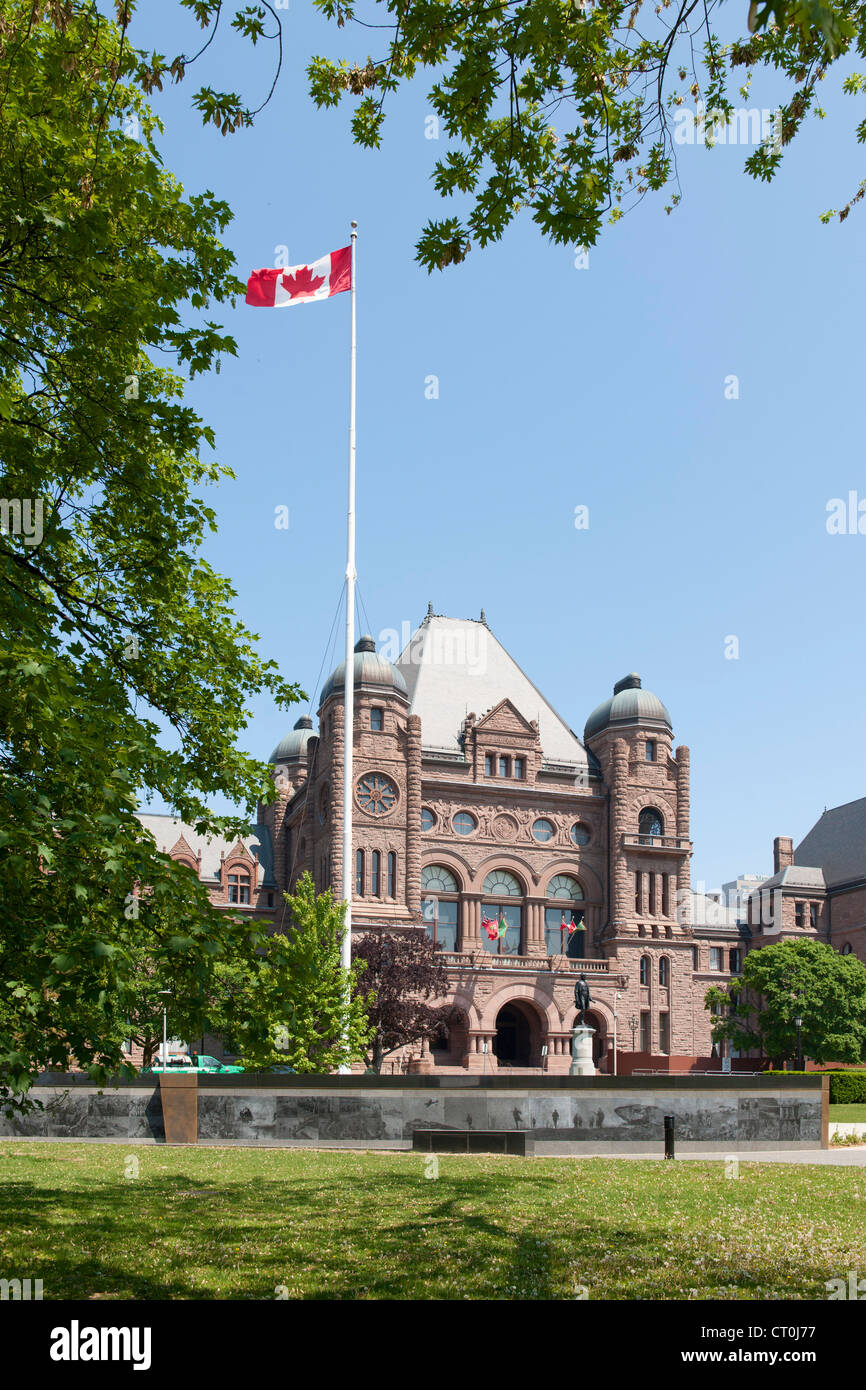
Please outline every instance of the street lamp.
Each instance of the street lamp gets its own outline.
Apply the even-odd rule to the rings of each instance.
[[[162,1063],[163,1067],[167,1067],[168,1063],[167,1042],[167,1005],[163,1005],[163,1044]],[[157,992],[161,996],[171,996],[173,991],[166,989]]]
[[[629,1020],[629,1025],[632,1035],[632,1052],[635,1052],[636,1033],[638,1026],[638,1019],[633,1013]]]
[[[797,1029],[797,1046],[798,1070],[802,1071],[804,1067],[802,1048],[801,1030],[803,1021],[801,1015],[797,1014],[794,1021]]]
[[[617,1076],[617,1025],[618,1015],[617,1008],[620,994],[617,990],[614,995],[614,999],[613,1018],[614,1022],[613,1035],[613,1075]]]

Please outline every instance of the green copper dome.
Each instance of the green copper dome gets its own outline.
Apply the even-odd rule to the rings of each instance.
[[[281,740],[268,759],[269,763],[288,761],[299,758],[306,750],[308,742],[314,737],[312,719],[308,716],[302,716],[295,724],[292,731]]]
[[[585,725],[584,738],[589,739],[608,727],[622,727],[638,725],[652,727],[662,726],[672,731],[671,717],[666,707],[655,694],[642,688],[640,675],[631,673],[616,683],[612,697],[600,704],[589,717]]]
[[[406,683],[402,675],[392,663],[376,652],[374,638],[368,634],[361,637],[354,649],[354,690],[375,687],[386,687],[409,699]],[[345,682],[345,660],[335,670],[323,688],[320,701],[320,708],[338,690],[343,689]]]

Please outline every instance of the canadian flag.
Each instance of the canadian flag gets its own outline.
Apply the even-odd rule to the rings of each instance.
[[[333,252],[310,264],[287,267],[261,269],[252,273],[247,282],[246,303],[255,307],[284,307],[321,300],[351,289],[351,246]]]

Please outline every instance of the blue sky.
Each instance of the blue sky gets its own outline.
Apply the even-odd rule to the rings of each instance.
[[[358,220],[358,573],[372,634],[420,621],[431,599],[438,614],[486,618],[499,639],[577,732],[617,679],[635,669],[671,710],[676,741],[692,748],[693,881],[713,887],[741,872],[771,872],[773,836],[803,837],[823,809],[866,795],[862,737],[864,535],[829,535],[827,501],[866,493],[862,440],[865,204],[841,225],[819,223],[820,212],[846,203],[862,175],[862,151],[852,133],[863,104],[840,94],[841,77],[826,81],[827,120],[811,122],[789,150],[773,185],[756,185],[741,169],[749,148],[684,146],[678,151],[683,204],[669,217],[655,195],[606,232],[581,270],[571,249],[549,246],[526,216],[498,246],[473,251],[463,265],[430,277],[414,261],[414,243],[425,221],[446,208],[428,181],[446,142],[425,139],[425,79],[391,101],[380,152],[351,145],[348,108],[316,113],[303,71],[315,51],[367,59],[369,34],[331,28],[302,0],[293,0],[283,19],[286,55],[277,91],[252,130],[226,137],[202,128],[188,101],[198,84],[234,88],[255,106],[270,86],[272,54],[227,35],[208,52],[208,65],[154,102],[166,125],[162,156],[190,194],[209,187],[236,212],[226,236],[243,279],[287,244],[292,263],[310,261],[348,242],[350,219]],[[191,384],[189,398],[216,430],[219,455],[237,474],[214,494],[221,527],[206,556],[236,587],[238,613],[260,636],[262,650],[314,697],[344,573],[350,296],[287,314],[238,307],[223,316],[240,348],[217,375]],[[198,47],[199,32],[172,0],[148,0],[133,28],[133,41],[169,55]],[[295,718],[261,701],[253,708],[248,749],[264,758]],[[748,105],[772,107],[776,92],[757,77]],[[574,529],[577,506],[589,507],[589,529]],[[288,531],[273,526],[280,504],[291,511]],[[730,375],[738,377],[739,399],[724,396]],[[424,394],[430,376],[438,377],[438,400]],[[740,656],[726,660],[726,639],[734,636]]]

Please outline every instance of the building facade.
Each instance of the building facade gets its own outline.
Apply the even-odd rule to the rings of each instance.
[[[672,722],[665,705],[632,673],[616,683],[612,695],[592,712],[579,739],[505,650],[484,621],[457,620],[434,614],[432,608],[395,662],[377,652],[373,638],[361,637],[354,654],[353,932],[372,924],[416,927],[435,939],[449,974],[448,998],[459,1019],[434,1046],[417,1048],[413,1063],[449,1072],[536,1069],[567,1072],[575,1016],[574,983],[582,971],[590,985],[596,1058],[601,1070],[610,1069],[615,1025],[621,1066],[685,1067],[712,1053],[705,990],[742,968],[742,929],[727,921],[692,925],[689,749],[674,746]],[[302,717],[271,755],[279,799],[260,810],[258,834],[271,845],[275,881],[289,890],[306,869],[318,887],[342,896],[343,708],[345,671],[341,664],[323,687],[316,722]]]
[[[806,936],[828,943],[842,954],[854,954],[866,965],[866,797],[826,810],[795,850],[791,837],[777,837],[774,842],[774,873],[750,899],[751,936],[755,946]]]

